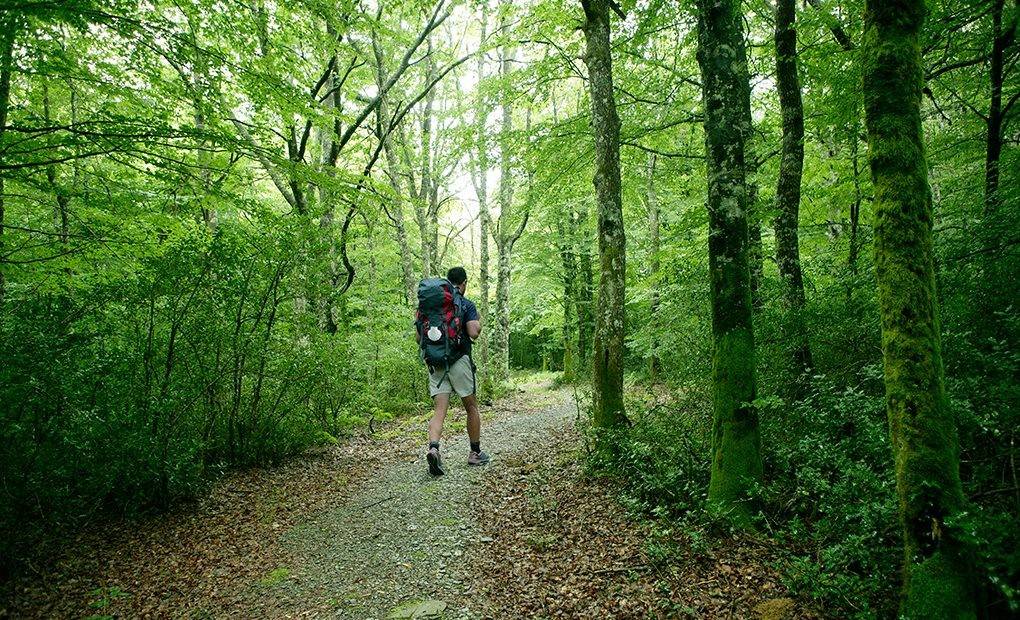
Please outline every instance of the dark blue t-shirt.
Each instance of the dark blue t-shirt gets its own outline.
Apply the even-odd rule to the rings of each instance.
[[[464,309],[465,333],[466,339],[465,337],[464,349],[466,353],[470,354],[471,352],[472,343],[471,339],[467,334],[467,329],[466,324],[471,321],[476,321],[480,319],[476,306],[472,301],[462,296]]]

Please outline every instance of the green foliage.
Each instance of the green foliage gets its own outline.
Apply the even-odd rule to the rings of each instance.
[[[685,399],[653,405],[635,398],[628,406],[629,410],[639,412],[627,432],[615,434],[611,439],[617,443],[617,451],[609,455],[594,451],[590,454],[589,465],[596,471],[610,472],[626,482],[623,488],[624,503],[636,513],[671,519],[680,518],[705,508],[707,499],[711,437],[711,425],[699,411],[705,402],[694,399]]]
[[[873,388],[880,385],[881,370],[872,364],[862,375],[863,385],[845,387],[822,376],[816,376],[804,400],[791,404],[777,403],[762,412],[763,443],[767,446],[765,463],[767,483],[759,490],[768,527],[777,527],[794,550],[786,580],[793,591],[817,600],[821,606],[844,615],[867,615],[888,613],[891,592],[888,585],[896,577],[901,557],[891,453],[886,425],[882,392]]]

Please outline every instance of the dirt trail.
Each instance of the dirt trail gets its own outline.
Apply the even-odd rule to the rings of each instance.
[[[459,434],[444,442],[442,449],[447,475],[435,479],[427,474],[422,454],[394,454],[392,462],[381,466],[344,505],[318,514],[291,529],[282,538],[296,560],[292,571],[275,588],[262,588],[252,596],[250,611],[261,615],[334,615],[344,618],[384,618],[411,610],[417,603],[422,608],[445,608],[444,618],[475,618],[467,583],[473,580],[463,555],[469,543],[482,541],[472,504],[483,478],[507,466],[504,456],[539,448],[573,416],[575,409],[561,392],[553,405],[504,417],[486,425],[483,430],[484,446],[494,457],[487,467],[469,467],[466,463],[468,444],[466,435]]]

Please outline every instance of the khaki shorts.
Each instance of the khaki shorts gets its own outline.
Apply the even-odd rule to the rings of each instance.
[[[475,394],[475,373],[469,356],[464,355],[451,365],[448,373],[445,368],[438,368],[430,372],[429,383],[429,390],[431,398],[441,394],[450,394],[455,391],[461,398]]]

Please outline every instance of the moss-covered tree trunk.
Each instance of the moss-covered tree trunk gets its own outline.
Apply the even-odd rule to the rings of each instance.
[[[975,616],[975,594],[970,553],[946,521],[962,510],[964,503],[959,472],[956,422],[946,402],[932,252],[932,209],[921,127],[922,64],[920,34],[926,11],[924,0],[867,0],[862,58],[863,89],[874,200],[875,265],[881,314],[887,409],[895,461],[896,479],[905,548],[901,615],[910,618],[963,618]]]
[[[605,429],[619,429],[626,424],[623,396],[623,371],[625,332],[625,236],[622,213],[621,178],[619,153],[620,141],[620,122],[616,109],[613,87],[611,60],[609,6],[608,0],[582,0],[586,20],[583,27],[587,45],[584,61],[588,69],[595,151],[595,184],[598,220],[598,246],[601,265],[595,322],[593,372],[593,388],[594,422],[597,427]]]
[[[708,178],[709,252],[714,350],[712,368],[714,423],[709,501],[732,515],[735,523],[748,523],[752,511],[746,499],[748,488],[762,477],[762,466],[757,412],[752,404],[756,397],[755,357],[748,259],[748,199],[745,181],[745,140],[750,128],[750,92],[741,13],[738,0],[698,0],[698,60],[702,74]]]
[[[801,385],[804,374],[813,364],[804,317],[805,298],[799,248],[799,210],[804,157],[804,111],[798,73],[795,0],[778,0],[776,7],[775,41],[777,86],[781,113],[782,133],[781,157],[776,194],[776,216],[774,221],[777,263],[782,283],[785,306],[785,347],[789,354],[794,386]],[[792,389],[790,394],[799,394],[800,390]]]

